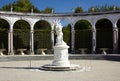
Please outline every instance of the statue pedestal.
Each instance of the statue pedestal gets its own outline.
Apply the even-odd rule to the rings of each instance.
[[[71,65],[68,59],[68,51],[69,45],[68,47],[65,43],[65,46],[64,44],[62,45],[56,45],[54,48],[54,59],[52,63],[53,64],[48,64],[41,67],[40,69],[44,70],[55,71],[64,71],[77,70],[81,68],[79,65],[72,65],[74,64]]]
[[[68,59],[68,50],[69,46],[65,45],[56,45],[54,48],[54,60],[52,64],[52,65],[57,66],[59,66],[70,67],[70,63]]]
[[[52,71],[59,71],[57,70],[61,71],[76,70],[82,68],[77,65],[71,65],[68,59],[68,50],[69,46],[67,45],[66,44],[63,40],[63,36],[62,29],[63,25],[62,27],[61,23],[59,23],[59,20],[56,24],[56,33],[57,37],[56,40],[56,44],[54,48],[54,59],[52,63],[53,64],[48,64],[41,67],[40,69]]]

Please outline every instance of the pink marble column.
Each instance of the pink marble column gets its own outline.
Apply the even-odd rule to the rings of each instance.
[[[30,54],[33,55],[34,55],[34,31],[32,29],[30,32]]]
[[[117,53],[118,47],[118,30],[115,26],[115,28],[113,28],[113,53]]]
[[[75,25],[71,24],[71,53],[75,53],[75,48],[74,50],[75,44],[75,35],[74,26]]]
[[[95,26],[92,30],[92,53],[94,54],[96,51],[96,31]]]
[[[13,31],[11,29],[8,33],[8,55],[14,55],[13,46]]]

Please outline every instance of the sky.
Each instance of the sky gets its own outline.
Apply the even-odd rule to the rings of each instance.
[[[89,7],[90,8],[92,6],[99,6],[107,4],[108,5],[116,5],[120,7],[120,0],[30,0],[34,6],[38,8],[40,11],[45,9],[45,8],[49,7],[54,9],[55,13],[61,13],[72,12],[72,9],[73,11],[76,7],[80,6],[85,10],[83,11],[87,11]],[[17,0],[0,0],[0,8],[4,5],[11,3]]]

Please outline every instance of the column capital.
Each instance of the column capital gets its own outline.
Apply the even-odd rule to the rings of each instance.
[[[54,30],[51,30],[51,33],[54,33]]]
[[[117,27],[113,27],[113,31],[118,31],[118,28]]]
[[[11,30],[8,30],[9,33],[13,33],[13,30],[9,29]]]
[[[30,30],[30,33],[34,33],[34,30]]]
[[[96,32],[96,29],[94,28],[92,28],[92,32]]]

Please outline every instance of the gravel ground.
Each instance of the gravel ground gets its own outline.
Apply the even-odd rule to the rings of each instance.
[[[0,81],[120,81],[120,62],[116,61],[102,60],[70,60],[71,64],[75,64],[79,65],[83,67],[84,68],[76,71],[45,71],[37,69],[38,68],[43,65],[47,64],[51,64],[52,62],[52,60],[40,60],[38,61],[16,61],[4,62],[0,62]],[[33,69],[28,69],[31,68]]]

